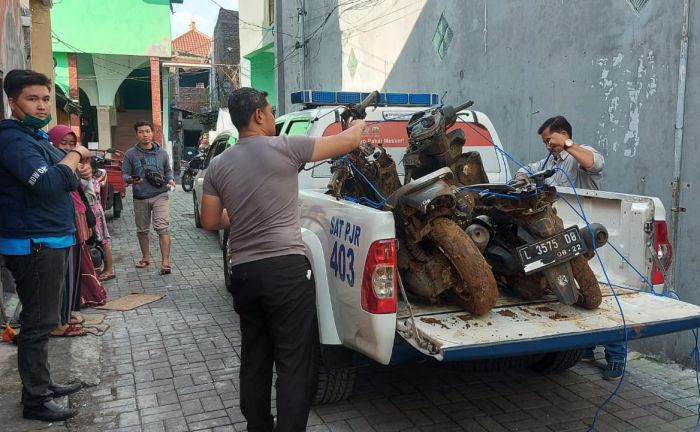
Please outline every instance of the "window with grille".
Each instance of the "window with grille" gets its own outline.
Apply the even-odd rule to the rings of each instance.
[[[443,14],[441,15],[436,28],[432,41],[434,47],[441,59],[444,59],[452,39],[453,39],[453,32]]]
[[[642,9],[646,6],[649,1],[650,0],[627,0],[628,2],[637,13],[641,12]]]

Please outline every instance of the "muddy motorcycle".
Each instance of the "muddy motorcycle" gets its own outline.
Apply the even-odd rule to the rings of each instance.
[[[526,179],[504,184],[478,184],[467,186],[472,191],[480,191],[476,197],[476,218],[468,230],[491,234],[484,254],[499,278],[509,290],[518,296],[527,300],[539,299],[550,289],[561,303],[569,305],[576,304],[588,309],[596,309],[602,301],[600,286],[587,261],[594,256],[593,239],[596,248],[604,245],[608,238],[607,230],[600,224],[591,224],[590,228],[566,227],[553,206],[558,197],[555,187],[545,185],[544,180],[554,174],[553,170],[537,172]],[[473,162],[478,165],[479,159]]]
[[[455,303],[474,315],[482,315],[492,309],[498,298],[497,284],[489,266],[473,242],[464,231],[471,214],[471,208],[461,198],[462,194],[453,186],[454,180],[450,168],[440,169],[401,186],[395,162],[381,145],[376,149],[367,145],[334,162],[332,169],[333,175],[328,190],[337,197],[343,196],[360,202],[364,199],[386,210],[392,211],[395,217],[397,234],[400,244],[398,256],[400,274],[406,289],[413,294],[433,303]]]

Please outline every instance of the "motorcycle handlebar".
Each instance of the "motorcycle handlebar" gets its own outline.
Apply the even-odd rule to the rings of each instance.
[[[467,108],[471,107],[474,103],[474,101],[470,100],[466,102],[465,103],[454,108],[455,112],[457,113]]]
[[[373,100],[377,102],[379,101],[379,92],[376,90],[371,92],[368,96],[357,105],[357,108],[362,110],[367,108]]]

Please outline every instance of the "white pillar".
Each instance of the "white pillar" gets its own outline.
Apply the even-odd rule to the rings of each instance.
[[[106,105],[101,105],[96,107],[97,109],[97,116],[99,144],[99,149],[107,149],[112,147],[111,125],[110,112],[110,106]]]

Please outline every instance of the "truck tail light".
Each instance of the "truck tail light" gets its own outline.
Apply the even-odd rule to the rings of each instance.
[[[669,241],[667,226],[666,221],[654,221],[654,253],[656,253],[658,260],[654,258],[654,261],[651,281],[653,285],[664,284],[664,273],[670,268],[672,261],[672,246]],[[659,268],[659,261],[663,266],[665,268]]]
[[[363,276],[361,296],[362,308],[370,313],[379,314],[395,313],[397,308],[397,267],[396,240],[379,240],[374,242],[370,247],[365,263]]]

